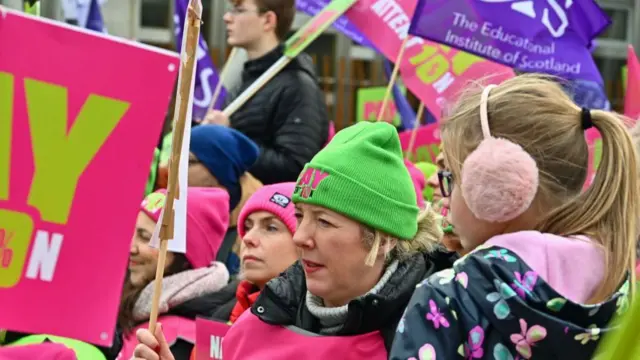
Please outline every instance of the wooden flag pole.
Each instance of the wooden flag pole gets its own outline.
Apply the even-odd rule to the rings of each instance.
[[[398,75],[401,62],[402,61],[406,44],[409,38],[408,34],[403,41],[400,48],[398,55],[396,59],[388,85],[379,111],[378,116],[376,121],[382,120],[392,93],[392,89]]]
[[[424,109],[424,103],[421,102],[418,108],[416,116],[409,143],[405,157],[408,161],[409,160],[415,144],[415,140],[417,135],[417,130],[419,129],[423,115]]]
[[[228,66],[233,59],[237,51],[237,47],[233,47],[224,65],[219,77],[218,82],[215,89],[213,94],[211,100],[207,113],[213,110],[220,94],[225,79],[228,72],[229,66]]]
[[[160,246],[149,324],[149,330],[154,334],[157,323],[159,303],[162,290],[162,282],[166,260],[168,241],[173,238],[174,228],[174,203],[179,195],[179,186],[187,186],[187,184],[178,184],[178,175],[181,153],[184,131],[186,125],[189,102],[193,90],[192,83],[196,61],[196,53],[201,24],[202,6],[201,0],[190,0],[185,21],[186,33],[186,40],[181,53],[181,66],[179,78],[180,79],[176,101],[177,108],[174,108],[174,130],[168,172],[168,182],[166,198],[159,236],[160,240]]]

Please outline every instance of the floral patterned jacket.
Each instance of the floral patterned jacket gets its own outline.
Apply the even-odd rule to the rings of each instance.
[[[565,298],[555,291],[515,253],[497,246],[483,246],[457,261],[452,269],[440,271],[419,284],[398,327],[389,359],[416,360],[494,359],[499,360],[542,359],[591,359],[601,336],[608,331],[607,326],[616,313],[623,313],[628,307],[629,280],[624,282],[617,293],[607,301],[596,305],[580,305]]]

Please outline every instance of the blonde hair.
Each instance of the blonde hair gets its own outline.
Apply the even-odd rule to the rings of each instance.
[[[367,227],[363,227],[363,239],[366,247],[370,250],[364,262],[369,266],[373,266],[377,257],[380,246],[388,246],[386,261],[403,260],[417,253],[421,253],[434,251],[441,246],[441,241],[443,234],[436,214],[429,205],[427,208],[419,213],[417,219],[418,229],[416,234],[413,239],[407,240],[398,239],[386,233]],[[391,249],[391,244],[393,240],[397,240],[395,246]]]
[[[523,147],[535,160],[539,169],[539,188],[532,207],[542,217],[535,230],[565,236],[586,235],[603,248],[605,255],[605,277],[588,302],[595,303],[606,300],[617,290],[629,272],[634,280],[635,250],[640,212],[638,181],[638,157],[629,133],[616,114],[600,110],[591,110],[591,123],[602,135],[602,158],[593,183],[585,192],[581,193],[586,178],[589,158],[581,116],[581,110],[550,77],[527,74],[510,79],[491,91],[488,102],[489,126],[493,136],[507,139]],[[442,127],[445,160],[455,179],[460,179],[463,162],[483,139],[480,121],[480,88],[466,90]]]

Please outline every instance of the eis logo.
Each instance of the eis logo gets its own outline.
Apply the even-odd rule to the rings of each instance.
[[[296,185],[295,192],[299,194],[299,196],[305,199],[312,197],[313,193],[317,188],[321,181],[325,179],[329,174],[329,173],[316,169],[308,167],[304,172],[298,181]]]
[[[573,4],[573,0],[486,0],[477,0],[486,3],[511,3],[510,9],[533,19],[538,20],[545,26],[554,37],[558,38],[563,36],[569,24],[567,13]],[[552,18],[554,16],[556,25],[552,24]]]

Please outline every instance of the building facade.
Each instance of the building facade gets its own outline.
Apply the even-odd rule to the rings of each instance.
[[[307,52],[314,57],[323,88],[326,94],[327,103],[339,128],[347,125],[355,116],[356,91],[359,87],[381,85],[386,83],[382,69],[382,60],[373,50],[356,45],[352,41],[331,28],[310,46]],[[622,110],[624,96],[621,73],[622,67],[626,64],[627,44],[633,44],[636,49],[640,49],[640,0],[598,0],[601,6],[613,20],[612,26],[597,40],[594,58],[603,76],[607,93],[615,110]],[[174,0],[108,0],[103,7],[103,15],[108,29],[111,34],[170,49],[174,48],[173,12]],[[202,31],[209,45],[213,60],[220,67],[223,63],[228,51],[225,39],[225,27],[222,17],[228,5],[227,0],[203,0],[204,10]],[[63,20],[61,0],[46,0],[41,2],[44,16]],[[310,18],[299,12],[294,23],[294,28],[299,28]],[[242,64],[241,59],[236,59],[229,74],[239,74]],[[5,5],[17,8],[21,6],[22,0],[0,0]],[[233,75],[226,81],[232,85],[239,77]]]

